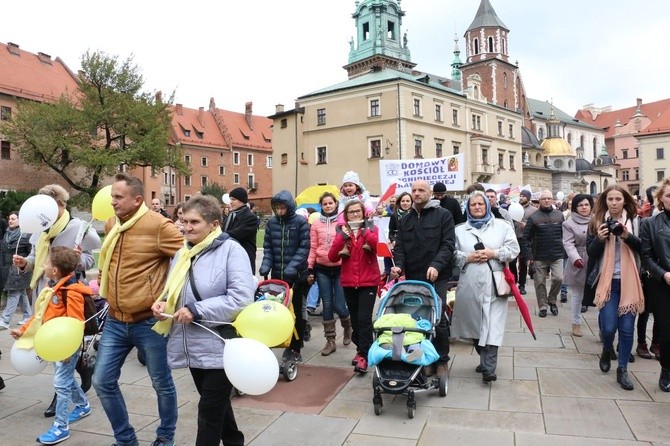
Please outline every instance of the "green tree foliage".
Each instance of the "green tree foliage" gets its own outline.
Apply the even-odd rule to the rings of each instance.
[[[122,164],[130,168],[140,166],[158,169],[171,165],[178,173],[187,174],[189,169],[183,162],[178,148],[168,145],[171,129],[171,117],[170,104],[155,99],[155,94],[141,91],[144,82],[138,67],[134,65],[132,56],[124,61],[101,52],[87,53],[82,56],[79,89],[60,98],[54,103],[43,103],[28,101],[19,101],[14,119],[0,123],[0,132],[17,147],[21,156],[26,163],[37,166],[47,166],[59,174],[74,189],[93,197],[99,188],[101,180],[116,173]]]
[[[19,211],[23,203],[29,198],[37,194],[36,189],[31,191],[9,191],[4,194],[0,199],[0,211],[3,217],[6,219],[10,212]]]
[[[212,196],[217,199],[219,203],[223,203],[222,201],[222,197],[227,191],[225,187],[216,182],[212,182],[207,185],[202,187],[201,190],[202,195],[208,195]]]

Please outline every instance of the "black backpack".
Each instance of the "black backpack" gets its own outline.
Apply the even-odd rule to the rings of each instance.
[[[88,294],[82,294],[84,299],[84,316],[85,320],[84,335],[86,336],[95,334],[99,332],[98,320],[95,316],[98,311],[92,295]],[[67,288],[61,288],[61,298],[65,307],[67,308]]]

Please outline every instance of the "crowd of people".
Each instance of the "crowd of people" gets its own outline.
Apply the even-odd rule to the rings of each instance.
[[[635,357],[660,359],[659,389],[670,392],[670,305],[664,297],[670,292],[670,178],[648,191],[641,207],[624,188],[613,184],[596,197],[572,193],[560,204],[547,189],[535,197],[523,189],[518,198],[524,214],[514,220],[496,191],[472,184],[462,205],[447,193],[445,184],[416,181],[408,191],[375,206],[355,171],[345,173],[338,197],[327,191],[309,220],[298,212],[294,197],[284,189],[270,199],[273,213],[266,226],[258,275],[284,281],[291,287],[295,329],[282,359],[300,362],[308,330],[306,300],[310,287],[315,287],[321,303],[325,344],[320,354],[327,357],[337,350],[336,317],[341,322],[343,345],[355,344],[356,351],[351,363],[358,374],[368,371],[368,352],[373,342],[373,310],[380,287],[388,280],[417,280],[431,283],[441,303],[431,341],[439,359],[425,368],[426,376],[448,374],[449,337],[471,341],[481,360],[475,370],[486,384],[496,381],[497,358],[506,327],[509,294],[501,291],[499,278],[504,267],[509,266],[523,295],[529,275],[534,283],[539,318],[558,315],[558,301],[571,292],[570,315],[572,336],[582,337],[582,314],[594,305],[598,310],[598,329],[603,348],[598,361],[601,372],[609,373],[611,361],[617,360],[616,380],[624,390],[635,388],[626,368]],[[85,272],[94,266],[92,250],[100,248],[98,287],[109,308],[92,376],[80,370],[81,385],[74,379],[78,353],[55,364],[54,380],[55,396],[45,415],[55,417],[51,427],[36,439],[43,444],[56,444],[69,438],[69,425],[92,413],[85,392],[92,383],[115,435],[116,445],[138,445],[119,383],[122,366],[133,348],[143,355],[156,396],[160,421],[153,446],[173,445],[178,414],[176,391],[170,369],[188,367],[199,396],[196,445],[243,445],[245,436],[238,428],[229,397],[232,387],[224,369],[221,339],[237,336],[229,323],[254,300],[258,218],[251,210],[246,189],[232,189],[226,213],[213,197],[198,196],[177,205],[170,219],[157,198],[147,207],[141,180],[119,173],[112,184],[112,205],[115,217],[106,222],[104,244],[93,229],[86,230],[86,244],[75,238],[85,224],[67,211],[68,194],[61,186],[49,185],[38,191],[55,199],[60,210],[55,224],[41,234],[25,235],[18,228],[18,212],[10,213],[1,242],[2,283],[9,296],[0,327],[29,347],[38,328],[53,317],[70,316],[84,321],[83,296],[94,292],[83,283]],[[381,239],[387,239],[392,255],[380,269],[377,250]],[[456,297],[451,320],[446,315],[448,289],[456,286]],[[374,217],[389,217],[388,234],[381,234]],[[654,323],[652,339],[648,347],[646,329],[650,313]],[[9,328],[18,306],[22,314],[18,328]],[[69,288],[67,306],[57,290]],[[27,289],[33,292],[33,305],[28,300]],[[636,327],[639,341],[633,351]]]

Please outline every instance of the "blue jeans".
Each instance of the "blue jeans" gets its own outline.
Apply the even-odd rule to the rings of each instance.
[[[635,325],[635,314],[630,312],[622,315],[617,314],[620,300],[621,287],[621,283],[620,279],[613,279],[611,287],[609,300],[600,311],[599,316],[600,329],[602,334],[604,350],[613,350],[613,343],[617,328],[619,333],[618,358],[619,367],[626,369],[632,349],[634,337]]]
[[[23,320],[28,319],[32,315],[32,311],[25,288],[21,290],[7,290],[8,294],[6,306],[1,319],[6,323],[9,324],[19,304],[23,314]]]
[[[135,347],[144,354],[148,373],[157,396],[160,423],[157,429],[157,436],[171,441],[174,437],[177,419],[177,402],[176,391],[167,359],[167,338],[151,330],[156,321],[155,317],[136,323],[123,323],[108,316],[101,336],[92,383],[95,389],[112,427],[116,441],[119,446],[136,443],[137,439],[134,428],[130,425],[126,405],[118,383],[122,366],[129,352]]]
[[[54,363],[55,371],[53,381],[57,397],[55,419],[55,423],[62,428],[68,426],[68,417],[71,410],[70,405],[71,401],[75,406],[82,407],[88,405],[88,401],[81,387],[75,378],[75,369],[80,353],[79,349],[71,356],[67,362],[59,361]]]
[[[345,318],[349,317],[349,310],[347,306],[340,280],[341,270],[340,269],[315,270],[316,280],[319,288],[319,292],[323,306],[323,321],[329,321],[334,319],[334,311],[341,318]]]

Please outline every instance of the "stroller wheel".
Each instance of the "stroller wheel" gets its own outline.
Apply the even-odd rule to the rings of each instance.
[[[282,374],[283,374],[285,380],[290,382],[291,381],[295,380],[297,376],[297,365],[295,362],[291,361],[286,361],[283,365],[281,369]]]
[[[382,411],[382,404],[380,403],[378,404],[374,404],[374,412],[377,416],[381,415]]]
[[[439,377],[439,396],[442,397],[446,397],[447,393],[448,383],[448,377],[445,375]]]
[[[415,414],[415,407],[408,407],[407,410],[408,410],[407,414],[409,419],[413,419]]]
[[[407,404],[408,418],[413,419],[415,414],[416,404],[415,395],[413,390],[409,390],[408,395]]]

